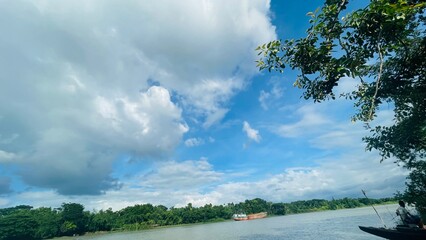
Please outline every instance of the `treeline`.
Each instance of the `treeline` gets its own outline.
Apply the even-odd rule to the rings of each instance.
[[[19,240],[44,239],[62,236],[71,236],[77,234],[83,234],[87,232],[110,231],[139,230],[161,226],[222,221],[230,219],[234,213],[244,213],[248,214],[262,212],[266,212],[270,215],[282,215],[318,211],[360,207],[375,204],[382,204],[397,201],[393,198],[373,199],[362,198],[358,199],[345,198],[331,201],[321,199],[317,199],[287,203],[272,203],[258,198],[235,204],[231,203],[224,205],[214,206],[210,204],[200,207],[193,207],[190,203],[184,208],[170,208],[160,205],[145,204],[132,206],[116,211],[110,209],[90,212],[84,210],[84,206],[78,203],[63,203],[60,208],[35,208],[25,205],[8,208],[0,209],[0,240]]]

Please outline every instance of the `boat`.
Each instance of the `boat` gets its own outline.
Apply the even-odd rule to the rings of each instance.
[[[262,212],[254,214],[249,214],[248,216],[248,220],[258,219],[261,218],[265,218],[267,216],[267,212]]]
[[[387,239],[396,240],[425,240],[426,238],[426,229],[421,229],[421,228],[404,225],[398,225],[394,228],[384,228],[359,226],[359,228],[363,231],[371,234],[377,236]]]
[[[267,216],[267,212],[262,212],[258,213],[252,214],[247,215],[242,213],[238,214],[234,214],[233,217],[234,220],[237,221],[252,220],[261,218],[265,218]]]

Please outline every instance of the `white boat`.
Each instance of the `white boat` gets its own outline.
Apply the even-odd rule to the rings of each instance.
[[[248,216],[246,214],[240,213],[238,214],[233,214],[232,218],[236,221],[239,221],[248,220]]]
[[[258,213],[252,214],[247,215],[242,213],[233,215],[233,219],[236,221],[251,220],[255,219],[264,218],[267,216],[267,212],[262,212]]]

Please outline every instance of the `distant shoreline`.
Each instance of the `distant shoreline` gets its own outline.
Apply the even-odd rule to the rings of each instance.
[[[180,227],[191,226],[210,224],[224,222],[234,222],[234,219],[225,219],[221,220],[208,222],[203,222],[183,224],[172,225],[158,226],[148,228],[140,230],[118,230],[106,231],[92,232],[88,232],[79,236],[84,237],[97,236],[113,234],[120,233],[142,232],[147,231],[159,229],[163,229]],[[351,208],[327,209],[323,210],[315,210],[297,213],[293,213],[282,215],[269,215],[265,218],[270,218],[287,216],[319,212],[327,212],[332,211],[345,210],[365,208],[371,208],[371,206],[366,205],[362,206]],[[61,237],[57,237],[49,240],[59,240],[74,239],[78,239],[78,236],[63,236]],[[397,204],[397,201],[390,201],[386,202],[376,205],[372,206],[377,207]],[[257,221],[262,219],[256,219]]]

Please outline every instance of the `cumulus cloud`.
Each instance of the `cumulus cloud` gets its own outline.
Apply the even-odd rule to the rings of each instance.
[[[245,132],[248,138],[256,142],[259,142],[261,139],[261,137],[258,130],[251,128],[251,127],[247,121],[244,121],[243,124],[243,132]]]
[[[132,0],[124,2],[98,1],[41,1],[31,2],[17,0],[0,9],[0,28],[4,30],[0,43],[0,69],[1,73],[0,103],[0,163],[7,161],[19,166],[18,173],[27,184],[56,190],[60,193],[70,195],[97,194],[122,187],[120,181],[111,176],[113,162],[117,155],[124,153],[136,155],[141,158],[168,155],[178,145],[189,128],[182,116],[184,111],[199,119],[206,128],[220,122],[227,112],[226,102],[245,86],[245,81],[258,71],[252,62],[256,59],[255,47],[276,37],[269,18],[269,1],[187,1],[183,2],[163,0],[152,2]],[[159,83],[152,87],[152,82]]]
[[[119,187],[118,180],[110,177],[112,162],[122,150],[141,156],[155,156],[172,150],[179,142],[182,136],[187,130],[186,124],[181,123],[181,110],[172,103],[167,90],[160,87],[151,87],[147,92],[140,94],[139,99],[132,101],[125,97],[121,97],[109,100],[103,97],[96,96],[92,100],[85,103],[88,110],[81,113],[71,114],[66,113],[63,117],[60,109],[51,109],[52,114],[58,114],[53,118],[49,119],[42,113],[33,116],[47,121],[47,126],[41,123],[35,130],[42,130],[37,136],[36,140],[29,149],[22,149],[24,156],[20,162],[23,180],[32,185],[56,189],[62,194],[98,194],[107,189]]]

